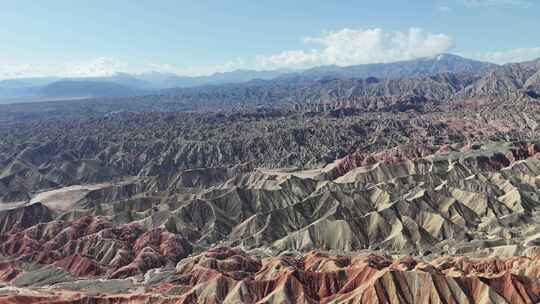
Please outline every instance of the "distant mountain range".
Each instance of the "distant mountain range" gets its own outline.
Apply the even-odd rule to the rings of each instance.
[[[482,73],[496,66],[495,64],[473,60],[450,54],[442,54],[436,56],[417,59],[413,60],[390,63],[357,65],[345,67],[333,66],[323,66],[310,69],[303,72],[302,75],[312,78],[330,77],[337,78],[364,78],[373,77],[389,79],[416,76],[426,76],[447,73],[474,73],[472,74]]]
[[[481,74],[493,69],[496,65],[449,54],[442,54],[437,56],[393,63],[373,64],[358,65],[345,67],[335,66],[322,66],[301,71],[281,70],[267,71],[241,70],[196,77],[179,76],[175,74],[155,72],[140,74],[117,73],[111,76],[103,77],[71,78],[47,77],[19,79],[12,79],[0,81],[0,103],[60,98],[107,97],[130,96],[152,94],[164,89],[177,88],[188,88],[214,85],[237,84],[257,80],[276,80],[301,79],[306,81],[321,80],[327,78],[343,79],[358,78],[367,79],[371,77],[381,79],[394,79],[406,77],[415,77],[435,75],[446,73],[458,74],[462,73],[473,74]]]

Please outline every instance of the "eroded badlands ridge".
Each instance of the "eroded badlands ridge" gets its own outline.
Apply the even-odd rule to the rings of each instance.
[[[533,142],[499,142],[462,146],[445,146],[435,149],[416,147],[402,147],[372,154],[352,154],[320,169],[304,170],[251,169],[247,167],[185,170],[170,187],[161,188],[160,177],[138,178],[117,183],[88,186],[92,189],[67,188],[62,201],[46,193],[38,195],[43,200],[8,204],[0,213],[1,253],[41,262],[36,254],[45,252],[48,259],[64,258],[74,253],[89,254],[80,250],[87,247],[76,243],[92,242],[93,235],[99,245],[93,254],[97,262],[106,265],[113,259],[122,267],[126,265],[116,244],[124,242],[131,245],[144,234],[156,228],[172,234],[176,239],[199,248],[208,248],[218,243],[250,249],[263,248],[276,253],[290,250],[303,251],[318,249],[347,251],[365,249],[383,250],[393,253],[421,255],[470,252],[480,248],[490,251],[536,244],[539,201],[538,177],[540,173],[540,144]],[[32,242],[32,246],[19,246],[22,241]],[[117,256],[99,252],[104,250]]]
[[[265,109],[236,113],[215,113],[205,114],[183,113],[122,113],[96,118],[34,121],[0,126],[0,204],[29,200],[35,192],[68,186],[104,183],[132,176],[147,178],[157,177],[156,187],[161,191],[166,188],[173,189],[191,176],[201,176],[188,187],[218,182],[244,171],[256,168],[284,168],[293,167],[317,169],[349,154],[357,152],[367,154],[405,145],[425,149],[426,155],[434,152],[439,146],[489,141],[501,142],[537,139],[540,111],[540,102],[530,101],[515,104],[508,102],[479,107],[475,110],[466,107],[451,111],[436,107],[424,114],[413,111],[394,113],[376,112],[363,114],[362,106],[332,110],[327,112],[309,112]],[[429,106],[420,101],[419,106]]]
[[[538,131],[540,112],[540,60],[501,66],[461,66],[458,70],[430,69],[420,73],[416,64],[402,66],[397,74],[385,72],[357,77],[361,69],[348,69],[333,77],[302,77],[166,91],[159,95],[6,105],[0,106],[0,282],[0,303],[438,303],[539,303],[538,247],[540,243],[540,146]],[[439,64],[454,57],[436,57]]]
[[[518,141],[432,147],[420,146],[403,146],[377,153],[355,153],[319,169],[304,170],[265,169],[246,166],[184,170],[164,186],[160,176],[131,178],[121,181],[60,189],[41,193],[27,202],[5,203],[0,211],[0,279],[8,284],[0,292],[7,295],[0,299],[8,302],[94,301],[107,303],[156,301],[166,303],[222,303],[288,302],[312,303],[323,302],[366,303],[382,301],[415,303],[427,301],[449,303],[533,303],[538,301],[537,246],[540,242],[539,210],[540,142]],[[345,257],[315,253],[299,256],[312,250],[341,252]],[[403,260],[383,256],[418,256]]]
[[[84,278],[74,282],[63,276],[60,271],[47,270],[49,280],[56,279],[60,282],[50,288],[25,288],[31,277],[44,277],[43,270],[24,270],[4,263],[0,264],[0,277],[21,287],[0,287],[0,303],[537,303],[540,299],[540,260],[538,247],[528,249],[528,256],[503,259],[483,259],[440,257],[429,262],[410,258],[391,258],[374,254],[336,255],[313,252],[302,255],[284,255],[276,257],[262,258],[248,254],[240,250],[221,247],[184,259],[173,267],[151,272],[134,280],[119,280],[99,281],[93,278]]]

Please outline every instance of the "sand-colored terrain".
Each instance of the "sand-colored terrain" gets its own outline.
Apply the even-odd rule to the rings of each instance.
[[[44,191],[39,193],[32,197],[29,203],[31,204],[40,202],[44,205],[53,210],[64,211],[73,210],[74,204],[82,199],[89,193],[94,190],[102,189],[106,187],[111,186],[111,183],[99,183],[101,184],[81,185],[77,185],[65,187],[58,189],[48,191]]]

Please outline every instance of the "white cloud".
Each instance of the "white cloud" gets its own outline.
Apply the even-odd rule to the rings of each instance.
[[[215,73],[219,73],[228,72],[236,70],[245,68],[249,68],[244,60],[240,59],[236,59],[234,60],[228,61],[222,64],[211,65],[201,66],[184,66],[186,67],[171,65],[173,64],[149,63],[146,69],[140,72],[147,72],[150,70],[155,72],[174,73],[179,75],[190,76],[195,76],[210,75]]]
[[[477,53],[465,54],[466,56],[480,60],[497,63],[499,64],[519,62],[528,61],[540,58],[540,46],[535,48],[519,48],[502,51],[498,51],[481,53]]]
[[[116,59],[108,57],[101,57],[85,62],[77,63],[71,66],[67,66],[63,68],[65,72],[61,73],[66,76],[73,77],[90,77],[109,76],[113,75],[117,72],[124,69],[128,66],[121,62]]]
[[[108,57],[100,57],[84,61],[60,63],[62,64],[15,64],[0,61],[0,79],[8,79],[34,77],[54,76],[67,77],[92,77],[111,76],[119,72],[125,72],[135,74],[139,74],[151,71],[173,73],[180,75],[193,76],[209,75],[215,73],[232,71],[249,67],[244,60],[239,59],[228,61],[222,64],[209,65],[205,66],[177,66],[169,64],[157,63],[147,63],[129,64],[114,58]]]
[[[378,28],[359,30],[346,28],[341,30],[327,32],[315,37],[306,37],[303,41],[309,46],[303,49],[289,50],[274,54],[256,56],[250,60],[236,59],[220,64],[197,66],[178,66],[169,64],[157,63],[132,62],[128,63],[111,57],[100,57],[88,60],[65,62],[58,64],[16,64],[9,61],[0,62],[0,79],[45,76],[84,77],[108,76],[118,72],[126,72],[136,74],[152,71],[173,73],[188,76],[198,76],[244,69],[267,70],[285,68],[306,68],[323,65],[336,65],[343,66],[360,64],[393,62],[433,56],[450,51],[455,46],[452,38],[444,34],[434,34],[419,28],[411,28],[405,31],[388,31]],[[517,62],[531,60],[540,57],[540,47],[478,53],[467,53],[462,56],[498,63]]]
[[[69,62],[58,64],[18,64],[8,63],[0,64],[0,79],[18,78],[27,77],[60,76],[65,77],[88,77],[109,76],[127,67],[127,65],[113,58],[107,57],[101,57],[85,61]]]
[[[441,12],[446,13],[452,10],[451,9],[449,6],[446,6],[442,5],[444,6],[439,6],[437,9]]]
[[[455,46],[452,38],[443,34],[433,34],[419,28],[411,28],[404,32],[388,32],[378,28],[359,30],[350,29],[346,28],[338,31],[328,32],[318,37],[308,37],[304,39],[305,42],[322,46],[318,49],[306,50],[293,50],[267,56],[257,56],[256,61],[256,66],[261,69],[280,68],[305,68],[320,65],[328,65],[333,64],[341,66],[359,64],[392,62],[432,56],[449,51]]]
[[[495,7],[497,6],[502,7],[528,7],[532,6],[532,2],[527,0],[462,0],[462,1],[466,6],[471,7],[484,7],[488,6]]]
[[[2,63],[0,69],[0,79],[4,79],[15,78],[25,77],[28,75],[32,75],[36,73],[36,70],[32,66],[27,64],[25,65],[17,65]]]

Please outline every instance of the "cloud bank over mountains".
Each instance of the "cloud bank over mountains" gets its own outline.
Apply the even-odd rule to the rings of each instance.
[[[57,63],[47,64],[37,63],[15,64],[0,60],[0,79],[18,78],[27,77],[58,76],[69,77],[90,77],[111,76],[118,72],[129,68],[128,64],[122,62],[117,59],[108,57],[98,57],[87,61],[64,63],[59,64]]]
[[[0,61],[0,79],[46,76],[79,77],[88,77],[109,76],[119,72],[138,74],[151,71],[171,73],[188,76],[198,76],[243,69],[265,70],[286,69],[302,69],[326,65],[348,66],[352,65],[376,63],[386,63],[435,56],[442,53],[451,52],[457,45],[452,37],[443,33],[433,33],[421,28],[413,27],[403,31],[388,31],[381,28],[356,29],[346,28],[334,31],[327,31],[316,37],[305,37],[303,41],[306,47],[302,49],[288,50],[273,54],[258,55],[251,58],[239,58],[220,64],[204,66],[191,66],[181,67],[165,63],[154,62],[128,63],[116,58],[100,57],[86,61],[56,64],[11,64],[8,60]],[[530,60],[540,57],[540,47],[535,48],[522,48],[481,53],[471,53],[459,54],[465,57],[502,64],[506,63]],[[506,0],[464,0],[465,4],[470,6],[493,5],[513,5],[524,4],[528,1]]]
[[[328,32],[321,36],[304,38],[304,42],[322,47],[310,50],[293,50],[267,56],[258,56],[256,62],[257,67],[270,69],[277,68],[306,68],[323,65],[336,65],[343,66],[360,64],[392,62],[432,56],[449,51],[455,46],[452,38],[444,34],[433,34],[419,28],[411,28],[405,31],[388,32],[379,28],[356,30],[346,28],[338,31]]]

